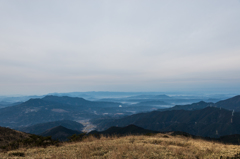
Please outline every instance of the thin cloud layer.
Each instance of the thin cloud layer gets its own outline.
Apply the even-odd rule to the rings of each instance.
[[[36,1],[26,0],[21,2],[16,0],[10,1],[0,0],[0,80],[1,94],[39,94],[39,93],[101,90],[116,91],[195,91],[238,91],[240,87],[240,31],[240,2],[236,0],[229,1],[223,0],[215,0],[211,1],[205,0],[192,1],[188,0],[155,1],[135,0],[112,1],[108,0],[98,1],[78,1],[48,0]]]

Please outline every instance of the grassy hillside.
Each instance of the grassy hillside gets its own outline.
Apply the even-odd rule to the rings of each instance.
[[[41,147],[45,147],[51,145],[58,145],[58,141],[52,140],[51,137],[45,137],[34,135],[29,134],[11,129],[3,127],[0,127],[0,152],[5,152],[9,150],[14,150],[20,148]],[[2,158],[1,156],[0,158]]]
[[[58,147],[54,146],[50,146],[46,148],[36,148],[24,149],[24,148],[4,153],[0,153],[0,158],[4,158],[16,156],[23,156],[27,158],[83,158],[87,159],[92,158],[104,158],[108,159],[123,158],[139,158],[137,159],[146,158],[187,158],[191,159],[198,158],[220,158],[222,155],[222,158],[232,157],[236,156],[239,151],[240,153],[240,145],[227,145],[214,142],[205,141],[200,139],[193,139],[188,137],[178,136],[172,136],[169,134],[160,134],[160,133],[153,136],[137,136],[113,137],[101,137],[99,140],[91,136],[87,138],[80,142],[64,143]]]

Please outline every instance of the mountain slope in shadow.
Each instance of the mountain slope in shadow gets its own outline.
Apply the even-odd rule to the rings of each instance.
[[[88,118],[95,118],[99,115],[95,112],[103,113],[111,107],[112,112],[116,111],[116,109],[120,109],[119,107],[119,103],[107,102],[96,102],[88,101],[82,98],[64,97],[51,96],[47,96],[41,99],[31,99],[25,102],[18,105],[12,106],[7,107],[0,110],[0,126],[9,127],[13,128],[23,126],[29,126],[37,124],[42,123],[61,120],[78,120]]]
[[[57,139],[61,141],[66,141],[69,139],[67,138],[75,134],[78,135],[76,134],[80,134],[83,132],[79,131],[68,129],[62,126],[58,126],[53,128],[52,128],[40,134],[42,136],[51,136],[53,140],[54,139],[57,140]]]
[[[34,125],[27,127],[20,127],[15,129],[17,130],[28,133],[35,134],[40,134],[49,129],[54,128],[52,127],[62,126],[69,129],[80,131],[82,130],[84,126],[81,124],[77,122],[68,120],[63,120],[59,121],[56,121],[44,123]]]
[[[216,103],[200,101],[200,102],[184,105],[177,105],[171,108],[167,109],[164,110],[195,110],[202,109],[208,107],[216,107],[225,109],[229,110],[240,111],[240,95],[224,100],[220,101]]]
[[[111,127],[108,129],[104,131],[99,132],[97,131],[92,131],[89,133],[87,134],[94,134],[111,135],[138,135],[152,133],[158,133],[158,131],[154,131],[145,129],[134,125],[129,125],[125,127],[114,127],[116,126]]]
[[[111,120],[113,121],[102,122],[98,124],[98,129],[103,130],[108,128],[112,126],[116,126],[123,127],[132,124],[149,130],[165,132],[168,131],[181,131],[189,133],[197,136],[212,137],[218,137],[226,135],[240,134],[240,113],[237,112],[233,115],[232,111],[227,110],[213,107],[209,107],[199,110],[190,111],[186,110],[181,110],[159,111],[155,111],[147,113],[142,113],[136,114],[119,119]]]
[[[220,101],[215,104],[215,106],[220,108],[220,107],[225,109],[237,111],[240,111],[240,95],[224,100]]]
[[[30,134],[25,133],[11,129],[10,128],[0,127],[0,147],[3,146],[5,146],[12,142],[19,140],[20,140],[24,139],[29,138]]]

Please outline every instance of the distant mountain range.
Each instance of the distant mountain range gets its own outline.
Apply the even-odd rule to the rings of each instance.
[[[163,132],[168,131],[181,131],[200,136],[217,137],[225,135],[237,134],[240,133],[240,116],[238,111],[240,110],[240,96],[236,96],[216,103],[207,103],[203,101],[196,103],[185,105],[177,105],[171,108],[161,109],[152,112],[136,114],[118,119],[102,119],[92,120],[93,124],[97,125],[97,130],[104,130],[112,126],[118,126],[123,127],[132,124],[139,126],[146,129]]]
[[[85,97],[83,98],[89,97],[96,98],[100,99],[98,98],[114,97],[112,98],[120,97],[124,97],[135,96],[144,94],[153,95],[158,95],[159,93],[161,94],[162,92],[116,92],[100,91],[93,91],[89,92],[78,92],[62,93],[51,93],[47,95],[62,96],[79,97]]]
[[[33,98],[42,98],[45,96],[24,96],[10,97],[6,97],[0,96],[0,104],[1,102],[12,103],[19,103],[20,102],[21,103]]]
[[[240,95],[236,96],[235,97],[220,101],[215,104],[216,107],[227,109],[236,111],[240,111]]]
[[[142,113],[136,114],[119,119],[113,120],[106,120],[105,122],[101,121],[100,123],[94,122],[98,125],[98,129],[103,130],[108,128],[112,126],[116,126],[123,127],[128,125],[133,124],[142,128],[151,130],[164,132],[169,131],[181,131],[189,133],[195,135],[199,136],[212,137],[218,137],[226,135],[236,134],[240,134],[240,113],[238,112],[234,113],[234,114],[230,111],[223,109],[212,107],[208,107],[203,109],[190,111],[188,110],[179,110],[159,111],[155,111],[147,113]]]
[[[210,98],[202,96],[169,96],[164,94],[160,95],[153,95],[140,94],[142,95],[138,95],[127,97],[109,98],[103,98],[98,100],[101,101],[107,101],[118,102],[122,102],[130,104],[134,104],[143,102],[156,101],[161,101],[167,103],[171,105],[184,104],[192,103],[202,101],[202,100],[206,102],[217,102],[221,100],[222,99],[227,99],[225,98],[220,96],[217,98]],[[215,97],[214,95],[213,97]]]
[[[62,97],[56,96],[47,96],[43,98],[42,99],[42,100],[50,102],[59,103],[61,104],[65,104],[73,106],[84,107],[110,107],[119,106],[120,103],[106,102],[101,102],[89,101],[82,98],[77,97],[73,97],[63,96]]]
[[[51,122],[43,123],[38,124],[26,127],[22,127],[16,128],[15,129],[26,133],[35,134],[39,135],[40,134],[48,130],[49,129],[54,128],[52,127],[62,126],[66,128],[78,131],[82,131],[82,130],[84,126],[81,124],[77,122],[68,120],[63,120],[59,121],[55,121]]]
[[[0,108],[2,108],[10,106],[18,105],[22,103],[22,102],[13,103],[9,102],[6,102],[2,101],[4,102],[0,102]]]
[[[199,102],[185,105],[177,105],[171,108],[167,108],[163,111],[168,110],[197,110],[202,109],[208,107],[214,106],[214,103],[209,103],[202,101]]]
[[[65,97],[51,96],[47,96],[40,99],[31,99],[25,102],[18,105],[11,106],[4,108],[0,109],[0,126],[10,127],[14,128],[15,127],[35,125],[35,124],[61,120],[77,120],[89,118],[94,118],[104,113],[108,110],[110,115],[111,112],[118,113],[120,103],[106,102],[96,102],[88,101],[82,98]]]
[[[40,99],[32,99],[20,104],[0,109],[0,125],[2,126],[14,128],[27,127],[24,131],[38,134],[47,129],[56,126],[53,121],[68,120],[96,119],[105,116],[102,114],[107,114],[110,118],[103,120],[95,120],[93,124],[97,124],[99,130],[104,130],[112,126],[126,126],[132,124],[147,129],[155,131],[183,131],[194,135],[216,137],[240,133],[239,127],[239,115],[238,111],[240,110],[240,96],[236,96],[232,98],[214,103],[199,102],[188,105],[177,105],[171,108],[145,113],[141,113],[129,116],[127,113],[132,114],[136,109],[140,109],[142,106],[135,107],[132,105],[129,106],[114,102],[109,102],[89,101],[82,98],[72,97],[60,97],[51,95]],[[61,125],[71,129],[74,127],[82,128],[82,125],[72,126],[68,125]],[[116,114],[119,117],[124,115],[127,116],[120,119],[112,119]],[[163,98],[173,98],[165,95],[159,95]],[[40,124],[39,126],[32,126],[37,124]],[[44,122],[46,125],[40,125]],[[155,97],[159,98],[156,94]],[[162,101],[156,101],[159,103]],[[148,109],[149,112],[150,105]],[[227,109],[232,111],[225,110]]]
[[[171,105],[168,103],[163,101],[157,100],[149,100],[151,101],[146,101],[140,102],[136,104],[133,104],[133,106],[162,106]]]
[[[168,110],[193,110],[202,109],[208,107],[216,107],[225,109],[229,110],[240,111],[240,95],[224,100],[220,101],[216,103],[207,103],[203,101],[196,103],[185,105],[177,105],[171,108],[167,109]]]
[[[172,98],[166,95],[139,95],[135,96],[127,97],[129,99],[170,99]]]
[[[83,132],[79,131],[68,129],[62,126],[56,126],[58,127],[54,127],[40,134],[42,136],[50,136],[53,138],[51,139],[57,140],[57,139],[61,141],[66,141],[69,139],[67,138],[75,134],[78,135],[76,134],[80,134]]]

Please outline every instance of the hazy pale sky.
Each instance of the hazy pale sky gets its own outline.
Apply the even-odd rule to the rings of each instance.
[[[240,0],[234,0],[132,0],[23,0],[0,0],[0,95],[9,94],[41,94],[53,92],[92,91],[213,91],[221,93],[232,91],[240,91]]]

